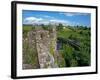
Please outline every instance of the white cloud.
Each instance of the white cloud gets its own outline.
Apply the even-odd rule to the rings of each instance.
[[[64,15],[69,16],[74,16],[76,14],[70,13],[64,13]]]
[[[46,15],[43,17],[48,18],[55,18],[47,15]]]
[[[28,18],[25,18],[23,23],[26,24],[31,24],[36,23],[43,20],[42,18],[30,17],[26,17]]]
[[[32,17],[28,17],[24,19],[26,20],[24,21],[41,21],[43,19],[41,18]]]
[[[58,19],[52,19],[54,20],[50,20],[50,22],[59,23],[65,24],[66,22],[66,24],[70,22],[66,20],[58,20],[60,19],[56,20]]]
[[[48,19],[42,18],[32,17],[29,17],[25,18],[23,23],[26,24],[45,24],[46,25],[50,23],[53,24],[59,24],[60,23],[69,25],[70,23],[70,22],[66,20],[56,19]],[[47,17],[49,17],[48,15]]]
[[[48,19],[54,19],[54,17],[53,16],[45,15],[43,15],[41,14],[36,16],[41,17],[46,19],[50,18]]]
[[[59,14],[64,14],[66,16],[73,17],[71,16],[76,16],[83,15],[84,16],[89,14],[87,13],[75,13],[69,12],[67,13],[61,13]]]

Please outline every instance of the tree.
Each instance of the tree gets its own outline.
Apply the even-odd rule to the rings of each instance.
[[[57,25],[57,30],[62,30],[63,28],[63,26],[60,22],[58,26]]]

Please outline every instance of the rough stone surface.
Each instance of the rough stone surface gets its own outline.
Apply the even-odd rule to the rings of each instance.
[[[50,52],[51,43],[52,43],[53,38],[52,35],[54,35],[54,34],[50,34],[50,32],[46,30],[42,30],[42,29],[41,30],[38,30],[38,29],[36,30],[36,47],[37,47],[37,52],[38,52],[38,59],[39,59],[39,63],[41,68],[54,68],[58,66],[55,64],[55,60],[52,54]],[[54,41],[54,44],[52,45],[55,50],[55,46],[56,46]],[[52,38],[52,39],[51,38]],[[54,45],[55,45],[55,46]]]
[[[52,26],[51,30],[45,30],[40,27],[35,27],[35,30],[29,31],[27,35],[27,40],[25,41],[27,41],[30,48],[30,49],[33,48],[31,49],[36,49],[38,58],[39,67],[42,68],[54,68],[58,67],[57,62],[57,58],[56,53],[57,55],[56,50],[56,46],[57,42],[56,44],[57,39],[56,30],[56,26]],[[24,68],[28,66],[30,69],[31,67],[31,66],[27,64],[26,65],[25,63]]]
[[[38,60],[38,57],[36,49],[36,35],[35,37],[36,33],[34,31],[30,31],[26,34],[28,35],[24,38],[23,39],[23,66],[22,64],[23,69],[35,69],[40,68]],[[33,58],[33,62],[32,60]]]

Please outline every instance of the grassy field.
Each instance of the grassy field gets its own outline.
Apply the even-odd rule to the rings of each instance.
[[[61,44],[59,49],[57,49],[57,50],[60,55],[63,59],[65,61],[57,64],[61,65],[63,65],[58,67],[75,67],[86,66],[90,66],[91,64],[90,65],[91,61],[91,52],[90,48],[91,48],[90,42],[91,44],[90,36],[91,38],[90,28],[81,26],[64,26],[60,24],[60,25],[57,26],[57,39],[60,38],[64,40],[62,41],[60,41],[62,45]],[[25,50],[25,52],[23,54],[23,58],[24,62],[22,63],[27,64],[31,64],[33,65],[33,69],[35,65],[35,69],[38,65],[37,54],[34,48],[32,51],[28,46],[27,43],[23,43],[23,47]],[[27,33],[32,30],[34,30],[34,27],[30,26],[25,26],[24,24],[23,29],[23,39],[27,38]],[[48,30],[50,29],[50,26],[43,26],[42,25],[43,29]],[[68,43],[63,42],[65,41],[68,41]],[[34,55],[32,54],[33,52],[34,54]],[[78,47],[76,46],[79,45]]]

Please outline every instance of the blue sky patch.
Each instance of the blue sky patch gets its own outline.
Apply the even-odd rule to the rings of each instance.
[[[81,25],[90,27],[91,25],[91,14],[89,13],[81,13],[77,12],[79,13],[75,12],[71,13],[73,12],[60,12],[46,11],[41,11],[27,10],[23,10],[22,13],[22,23],[25,24],[43,24],[56,23],[56,24],[61,23],[65,25],[73,25],[71,26]]]

